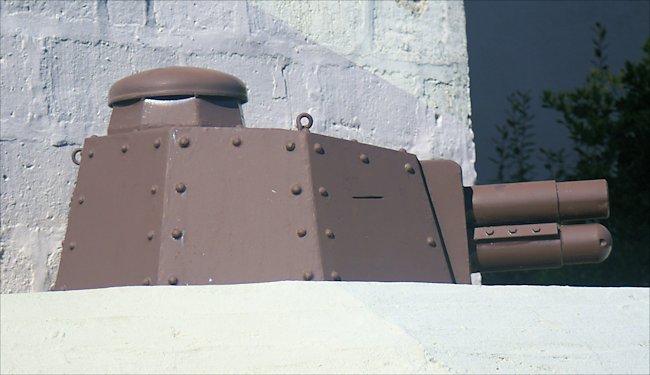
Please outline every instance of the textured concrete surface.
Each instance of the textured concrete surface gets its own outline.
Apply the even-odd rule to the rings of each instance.
[[[412,283],[279,282],[271,283],[222,286],[174,287],[134,287],[76,291],[2,295],[0,359],[1,373],[519,373],[633,373],[646,374],[650,371],[649,290],[640,288],[498,287]]]
[[[56,275],[70,197],[77,171],[69,156],[89,135],[104,135],[108,121],[107,92],[113,81],[135,72],[160,66],[189,65],[218,69],[237,75],[249,85],[249,103],[243,106],[248,126],[291,128],[295,115],[306,110],[314,115],[316,132],[393,148],[403,147],[423,158],[450,158],[462,164],[466,185],[475,181],[473,137],[469,121],[470,102],[463,2],[392,1],[336,2],[296,2],[124,1],[102,0],[94,1],[1,1],[0,44],[0,142],[1,152],[0,207],[2,226],[0,234],[1,293],[43,291],[51,286]]]

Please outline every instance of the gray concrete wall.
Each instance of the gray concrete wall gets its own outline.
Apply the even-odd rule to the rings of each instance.
[[[591,288],[514,286],[496,287],[416,283],[287,282],[224,286],[132,287],[76,291],[1,295],[0,373],[129,373],[277,373],[464,374],[574,374],[648,374],[650,367],[649,293],[647,288]]]
[[[473,137],[469,121],[470,105],[464,10],[462,2],[365,1],[361,2],[290,2],[128,1],[100,0],[96,1],[2,1],[1,6],[1,83],[0,139],[2,170],[0,201],[2,227],[0,235],[1,293],[48,290],[56,275],[70,197],[77,171],[69,156],[89,135],[105,135],[109,111],[106,102],[108,90],[113,81],[140,70],[171,65],[189,65],[217,69],[236,75],[249,85],[249,102],[244,108],[248,127],[290,128],[296,114],[309,110],[315,118],[315,132],[393,148],[403,147],[423,158],[450,158],[462,164],[466,185],[475,180]]]

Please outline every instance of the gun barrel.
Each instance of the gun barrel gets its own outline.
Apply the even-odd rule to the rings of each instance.
[[[499,238],[487,240],[486,236],[481,236],[475,233],[476,251],[471,261],[473,272],[507,271],[512,270],[558,268],[564,265],[574,264],[599,263],[606,259],[611,251],[612,239],[608,230],[600,224],[579,224],[558,226],[552,223],[541,225],[550,226],[554,225],[558,229],[554,232],[545,229],[529,236],[521,235],[517,239]],[[498,236],[500,228],[513,232],[512,227],[496,227],[487,229],[478,227],[476,231],[486,231]],[[540,228],[539,224],[532,228]]]
[[[606,179],[566,182],[544,181],[475,186],[464,188],[471,205],[468,220],[475,226],[527,223],[556,222],[575,220],[605,218],[609,216],[609,210],[607,186]]]

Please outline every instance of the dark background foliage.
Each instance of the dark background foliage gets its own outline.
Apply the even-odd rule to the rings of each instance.
[[[609,286],[650,286],[650,226],[648,220],[650,205],[649,174],[650,166],[650,38],[644,43],[642,60],[635,63],[628,61],[620,72],[613,72],[607,64],[606,28],[597,22],[594,29],[592,68],[586,75],[583,85],[573,90],[561,91],[543,91],[542,106],[560,114],[559,126],[565,127],[571,140],[571,150],[536,147],[532,135],[534,117],[532,113],[530,93],[517,91],[507,97],[509,107],[504,124],[497,125],[499,137],[494,140],[497,157],[491,160],[497,165],[497,182],[528,181],[535,173],[535,158],[542,160],[542,165],[548,178],[557,180],[608,179],[611,217],[602,223],[612,231],[614,245],[610,256],[603,264],[575,266],[552,270],[483,274],[483,284],[543,284]]]

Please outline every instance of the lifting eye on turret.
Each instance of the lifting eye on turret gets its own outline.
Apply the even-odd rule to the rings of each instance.
[[[304,112],[297,115],[296,120],[296,126],[298,130],[304,130],[309,131],[313,124],[313,117],[308,113]],[[306,120],[307,122],[306,123],[302,120]]]
[[[72,153],[71,157],[74,164],[79,165],[80,165],[81,160],[80,157],[82,150],[81,148],[76,148]]]

